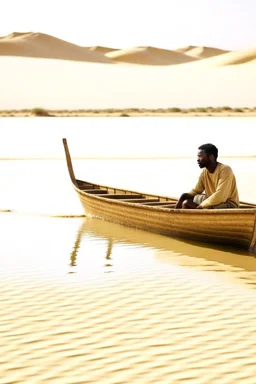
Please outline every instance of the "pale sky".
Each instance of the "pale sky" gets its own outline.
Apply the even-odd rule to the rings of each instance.
[[[256,47],[256,0],[71,0],[0,0],[0,37],[13,32],[39,32],[46,33],[83,46],[100,45],[121,48],[128,48],[134,46],[155,46],[169,49],[189,45],[203,45],[229,49],[239,49]]]

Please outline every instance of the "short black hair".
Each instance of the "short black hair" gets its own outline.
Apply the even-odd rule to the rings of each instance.
[[[214,145],[209,143],[201,145],[198,149],[201,150],[203,150],[208,156],[213,155],[215,157],[215,161],[218,157],[218,148]]]

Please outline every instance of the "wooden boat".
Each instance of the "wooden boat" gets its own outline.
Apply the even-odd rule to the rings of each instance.
[[[71,159],[66,139],[63,139],[66,158],[69,174],[75,190],[77,193],[86,214],[91,215],[98,218],[136,228],[138,228],[173,237],[179,237],[199,241],[203,241],[242,247],[252,253],[256,253],[256,204],[240,202],[240,207],[236,209],[204,210],[174,209],[177,198],[147,194],[123,189],[100,185],[89,182],[76,179],[74,173]]]

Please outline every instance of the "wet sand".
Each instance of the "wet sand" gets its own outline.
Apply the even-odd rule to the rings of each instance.
[[[192,244],[94,219],[61,219],[2,213],[0,219],[4,229],[0,249],[0,287],[1,291],[0,346],[2,352],[0,374],[3,383],[107,383],[253,383],[256,372],[255,358],[256,348],[255,336],[256,314],[255,304],[256,270],[256,259],[243,251],[226,248],[214,248],[200,244]]]

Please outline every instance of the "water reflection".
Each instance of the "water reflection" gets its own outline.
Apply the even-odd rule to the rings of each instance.
[[[167,264],[183,266],[187,268],[194,268],[205,271],[219,273],[223,273],[252,287],[256,287],[256,258],[249,253],[241,249],[216,245],[212,245],[189,241],[175,239],[141,230],[127,227],[93,218],[85,218],[77,232],[77,234],[73,249],[70,255],[70,267],[76,267],[79,253],[79,249],[85,251],[89,249],[88,243],[83,243],[83,237],[89,241],[98,243],[103,241],[103,254],[101,253],[102,245],[100,251],[100,259],[104,258],[104,264],[105,272],[112,272],[117,271],[117,264],[123,262],[124,254],[127,249],[133,247],[132,255],[134,256],[134,249],[139,250],[141,254],[143,250],[153,250],[154,260],[155,263]],[[123,265],[125,269],[130,262],[136,262],[138,266],[143,259],[134,259],[129,252],[128,258]],[[114,243],[118,252],[114,263],[112,258]],[[87,264],[93,262],[93,259],[87,259]],[[99,254],[98,248],[96,253]]]
[[[83,228],[83,224],[78,231],[77,234],[76,240],[74,245],[73,250],[70,256],[70,265],[71,267],[75,267],[76,265],[77,254],[80,247],[80,244],[83,233],[82,228]]]
[[[81,242],[84,235],[87,234],[86,219],[81,225],[77,232],[77,234],[73,249],[70,255],[70,262],[69,266],[72,267],[77,267],[77,256],[81,247]],[[112,251],[113,247],[113,242],[114,242],[112,238],[108,238],[107,241],[107,247],[105,257],[106,261],[105,262],[104,267],[106,267],[106,272],[108,273],[112,272],[111,267],[113,266],[111,262],[112,259],[111,256]],[[75,273],[75,271],[73,268],[68,272],[71,273]]]
[[[105,257],[107,261],[106,263],[105,266],[108,267],[112,267],[112,264],[109,262],[108,261],[113,259],[111,259],[111,254],[113,246],[113,241],[112,239],[108,239],[108,246],[107,250],[106,257]]]

